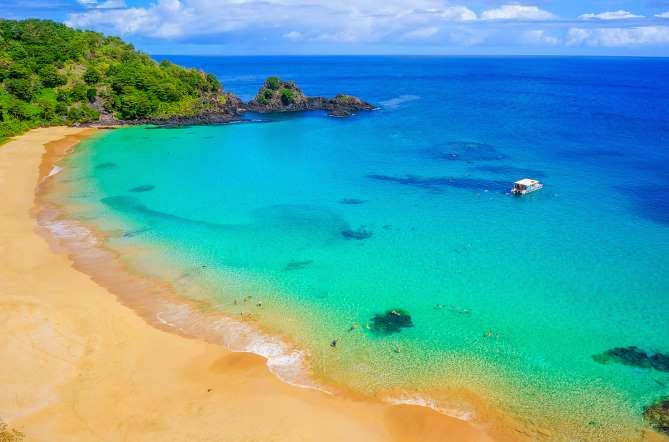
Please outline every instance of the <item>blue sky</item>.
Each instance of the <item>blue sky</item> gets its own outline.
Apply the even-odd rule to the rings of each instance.
[[[73,27],[95,30],[123,37],[142,49],[154,54],[220,54],[224,55],[273,54],[537,54],[669,56],[669,0],[530,0],[524,2],[480,0],[0,0],[0,17],[17,19],[30,17],[49,18],[64,22]]]

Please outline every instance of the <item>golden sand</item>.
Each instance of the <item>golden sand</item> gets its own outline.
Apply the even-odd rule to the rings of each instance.
[[[457,420],[422,407],[390,404],[330,395],[314,390],[301,389],[282,383],[269,372],[262,357],[244,353],[232,353],[219,346],[169,333],[147,324],[137,313],[120,303],[114,295],[75,268],[67,254],[55,252],[36,231],[36,221],[31,215],[37,182],[52,169],[49,161],[41,162],[46,143],[55,142],[50,148],[65,151],[95,130],[59,127],[34,130],[0,147],[0,373],[0,420],[25,434],[25,440],[34,441],[378,441],[493,441],[482,425]],[[496,427],[494,439],[516,439],[517,432],[498,433]]]

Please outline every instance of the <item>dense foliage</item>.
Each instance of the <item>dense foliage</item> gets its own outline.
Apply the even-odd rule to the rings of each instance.
[[[267,78],[255,98],[255,101],[261,105],[269,106],[276,102],[280,103],[284,106],[290,106],[298,101],[304,101],[305,98],[303,93],[299,89],[294,82],[290,81],[285,82],[277,77],[273,76]]]
[[[136,51],[132,46],[115,37],[107,37],[95,32],[75,30],[51,21],[35,20],[16,21],[0,19],[0,141],[4,138],[41,125],[71,124],[98,120],[101,116],[106,120],[130,120],[142,118],[164,118],[193,115],[204,111],[209,106],[224,104],[225,95],[220,94],[221,85],[214,76],[194,69],[186,69],[165,61],[158,64],[147,55]]]

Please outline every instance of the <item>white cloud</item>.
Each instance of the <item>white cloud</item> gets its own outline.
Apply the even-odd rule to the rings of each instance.
[[[191,22],[193,15],[191,11],[183,7],[179,0],[160,0],[149,8],[125,8],[121,9],[97,8],[83,13],[71,14],[66,22],[68,26],[79,28],[89,28],[102,27],[109,28],[114,32],[122,35],[135,34],[141,34],[161,38],[170,38],[184,35],[185,26]]]
[[[662,18],[669,18],[669,11],[667,11],[667,12],[655,14],[655,17]]]
[[[570,28],[567,32],[567,37],[566,44],[570,46],[575,45],[579,45],[583,43],[588,40],[591,35],[591,31],[581,28]]]
[[[622,20],[638,18],[642,18],[644,16],[636,15],[628,11],[622,10],[615,11],[611,11],[599,13],[589,13],[581,15],[577,18],[584,20]]]
[[[122,7],[124,0],[78,0],[88,8],[85,12],[70,14],[66,23],[73,27],[94,29],[113,34],[189,39],[196,39],[200,36],[252,29],[270,36],[278,36],[291,40],[297,39],[299,33],[302,40],[313,39],[340,42],[373,42],[393,40],[399,41],[408,38],[425,38],[438,34],[447,40],[457,24],[472,24],[481,22],[476,12],[466,6],[454,4],[445,4],[444,0],[386,0],[380,5],[378,0],[338,0],[334,2],[323,0],[194,0],[156,0],[143,7]],[[555,17],[550,13],[535,6],[505,5],[497,9],[492,9],[482,12],[481,20],[545,20]],[[483,33],[472,31],[467,35]]]
[[[569,29],[567,35],[567,45],[580,45],[606,47],[633,47],[659,45],[664,45],[669,44],[669,26],[639,26],[641,27],[619,28],[598,28],[594,29],[574,28]]]
[[[453,6],[451,7],[447,7],[440,11],[438,15],[442,18],[448,21],[459,21],[463,22],[470,21],[474,21],[478,18],[475,12],[468,8],[463,6]]]
[[[118,9],[127,7],[125,0],[108,0],[101,2],[97,0],[77,0],[79,4],[87,8],[102,9]]]
[[[530,6],[511,4],[507,4],[495,9],[486,10],[481,13],[481,20],[510,20],[533,21],[551,20],[557,18],[551,13],[541,9],[536,6]]]
[[[242,41],[252,45],[256,41],[275,42],[279,45],[288,42],[326,42],[334,44],[420,44],[423,40],[444,47],[492,46],[507,47],[529,46],[552,47],[562,45],[570,47],[629,47],[667,44],[669,26],[640,26],[635,21],[609,28],[597,23],[606,18],[584,21],[582,25],[569,28],[571,22],[563,22],[550,12],[535,6],[507,4],[477,13],[465,6],[443,3],[447,0],[385,0],[381,6],[377,0],[258,0],[155,0],[144,7],[127,7],[122,0],[76,0],[87,7],[84,11],[68,15],[67,24],[73,27],[99,30],[110,34],[175,40],[180,44],[215,44],[221,40],[213,36],[227,35],[225,42]],[[604,17],[621,16],[632,13],[616,11],[597,15]]]
[[[282,37],[286,39],[295,41],[300,40],[304,37],[302,33],[298,31],[291,31],[282,35]]]
[[[532,44],[547,45],[555,46],[561,43],[561,41],[559,38],[547,33],[545,30],[529,30],[524,32],[524,40],[528,43]]]
[[[439,28],[435,26],[426,27],[417,29],[412,31],[410,31],[404,34],[404,37],[408,39],[427,39],[433,36],[439,32]]]

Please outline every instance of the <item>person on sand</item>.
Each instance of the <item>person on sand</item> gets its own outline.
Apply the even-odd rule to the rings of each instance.
[[[395,344],[393,348],[393,350],[394,352],[399,354],[400,352],[401,354],[401,348],[399,344]]]
[[[330,346],[334,349],[336,349],[337,343],[337,339],[333,339],[330,344]]]

